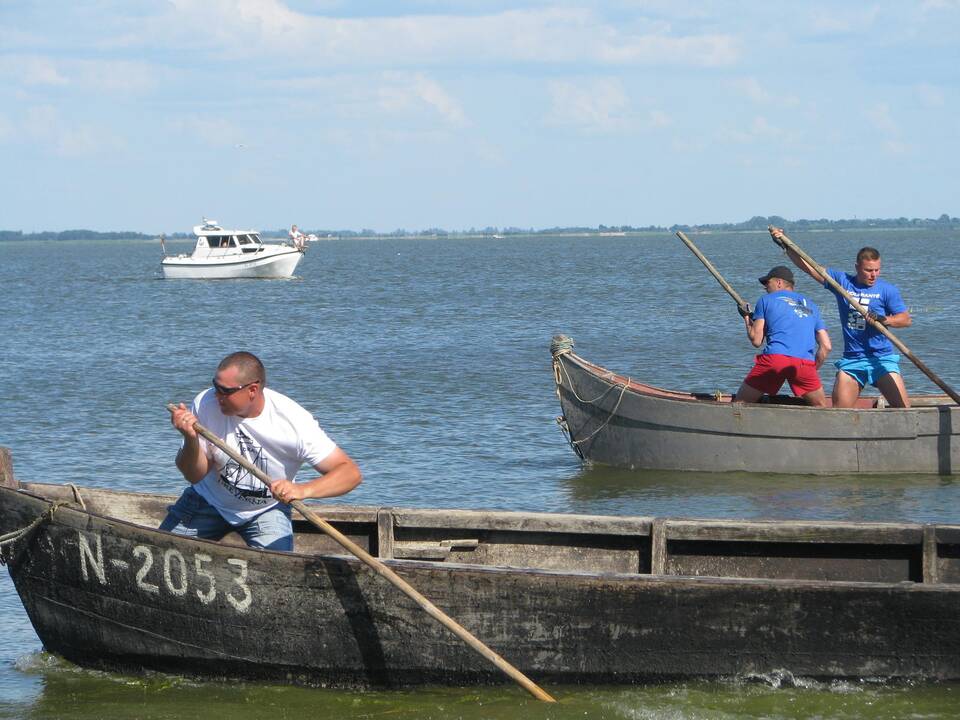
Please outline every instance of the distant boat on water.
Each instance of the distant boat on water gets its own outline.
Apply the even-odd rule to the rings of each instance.
[[[166,279],[290,278],[304,253],[303,249],[285,244],[263,244],[258,231],[226,229],[218,225],[216,221],[205,218],[202,224],[192,228],[197,240],[192,253],[164,257],[160,265]]]

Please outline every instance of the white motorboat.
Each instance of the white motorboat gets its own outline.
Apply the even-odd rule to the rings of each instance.
[[[192,228],[197,240],[192,254],[182,254],[164,257],[161,263],[164,278],[172,279],[289,278],[304,253],[303,249],[285,244],[263,244],[258,231],[225,229],[219,226],[216,221],[205,218],[203,224]]]

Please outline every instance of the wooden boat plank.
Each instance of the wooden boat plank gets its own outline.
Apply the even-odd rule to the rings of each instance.
[[[448,527],[545,532],[561,531],[567,533],[600,534],[624,534],[649,533],[651,519],[644,517],[618,517],[586,515],[539,513],[524,513],[504,511],[434,510],[391,508],[396,526],[433,527]]]
[[[880,583],[921,582],[923,577],[922,566],[922,550],[899,547],[894,551],[885,549],[868,563],[864,562],[865,557],[873,555],[874,548],[863,548],[861,552],[850,553],[847,557],[839,556],[828,547],[823,548],[824,553],[822,557],[794,556],[790,547],[770,546],[758,547],[754,544],[744,544],[726,549],[720,545],[713,545],[708,553],[697,547],[691,548],[688,542],[671,543],[663,574],[689,576],[711,576],[776,579],[830,581],[850,581]]]
[[[848,523],[804,521],[762,521],[694,520],[670,519],[665,522],[665,531],[669,539],[684,540],[695,540],[832,543],[919,544],[922,540],[923,526],[918,524],[874,523],[857,523],[852,526]]]

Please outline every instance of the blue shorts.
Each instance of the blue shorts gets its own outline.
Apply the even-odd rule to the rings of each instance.
[[[242,525],[234,526],[227,522],[216,509],[191,486],[186,488],[175,504],[168,507],[168,514],[158,529],[184,536],[205,539],[219,540],[231,530],[239,533],[250,547],[283,551],[293,551],[293,537],[290,507],[284,504],[278,504]]]
[[[861,388],[865,387],[867,384],[877,386],[877,381],[886,374],[893,373],[901,374],[899,365],[900,355],[896,354],[889,355],[847,359],[843,358],[834,363],[839,372],[843,372],[855,379]]]

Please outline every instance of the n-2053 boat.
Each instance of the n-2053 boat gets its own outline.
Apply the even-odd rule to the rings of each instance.
[[[814,408],[788,396],[764,397],[761,403],[736,402],[732,395],[679,392],[651,386],[593,364],[572,352],[573,340],[561,335],[553,337],[551,351],[556,388],[563,414],[557,418],[576,453],[585,461],[622,468],[712,472],[733,471],[797,474],[953,474],[960,465],[960,409],[947,395],[912,395],[910,409],[883,407],[882,398],[863,397],[856,408]]]
[[[704,520],[309,504],[313,511],[386,565],[522,672],[541,682],[625,684],[650,680],[783,674],[817,678],[960,679],[960,526],[939,524]],[[15,482],[8,453],[0,448],[0,554],[44,648],[82,666],[123,671],[157,670],[196,676],[349,686],[504,683],[504,676],[387,581],[294,513],[295,553],[251,550],[231,535],[221,542],[192,539],[156,530],[173,497],[55,484]]]
[[[161,266],[164,277],[171,279],[289,278],[304,254],[303,249],[284,244],[264,244],[257,231],[225,229],[214,220],[204,219],[203,225],[194,226],[193,231],[197,239],[192,253],[164,257]]]

